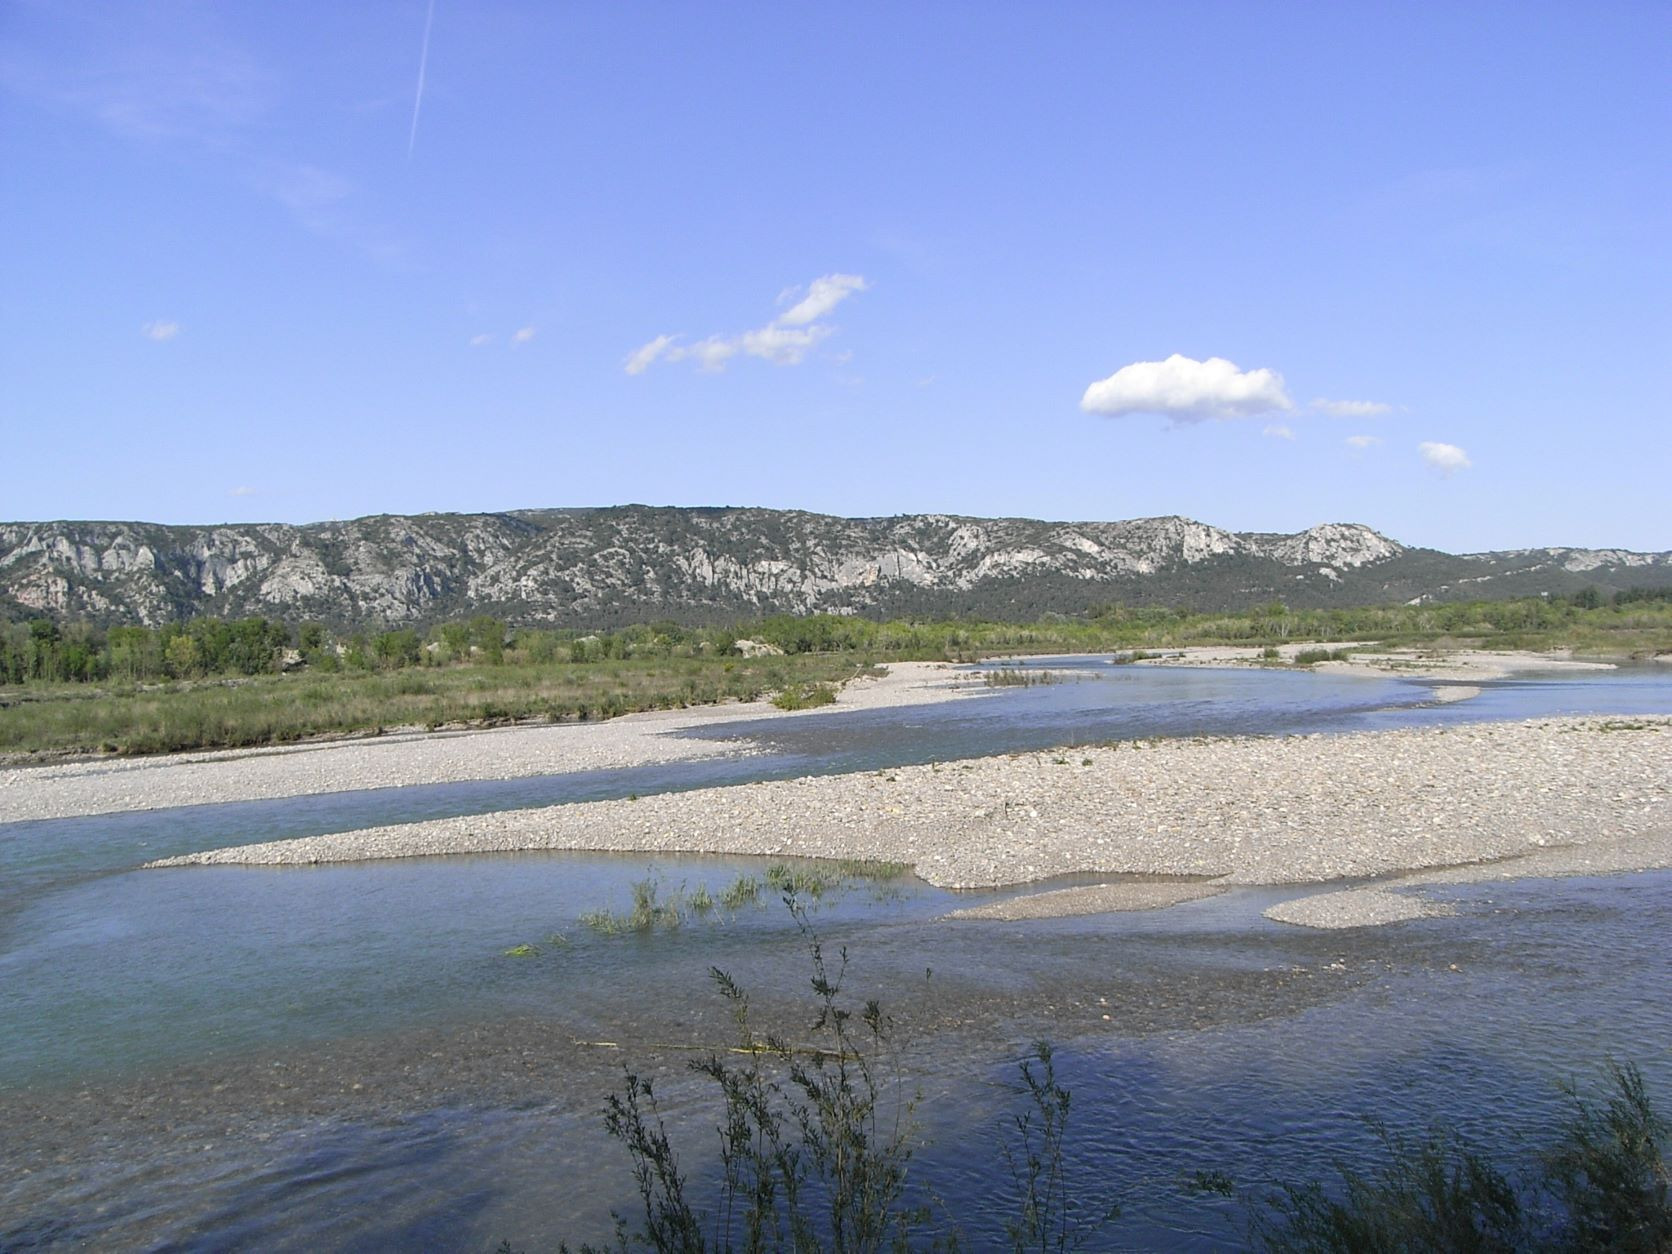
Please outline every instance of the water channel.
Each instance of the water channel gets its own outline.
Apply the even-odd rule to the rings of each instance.
[[[789,1030],[806,1018],[807,939],[774,896],[648,935],[603,935],[581,924],[585,912],[625,906],[631,882],[652,878],[664,896],[764,874],[760,860],[537,854],[295,868],[137,869],[144,860],[195,849],[448,815],[1143,736],[1350,731],[1500,718],[1672,712],[1672,679],[1663,668],[1490,682],[1470,701],[1437,702],[1433,684],[1260,670],[1112,667],[1103,658],[1032,661],[1061,682],[998,689],[940,704],[732,723],[701,734],[738,742],[729,756],[657,767],[0,825],[0,1249],[90,1244],[127,1248],[493,1248],[502,1238],[528,1249],[608,1236],[610,1210],[632,1202],[625,1155],[602,1135],[597,1112],[625,1062],[652,1073],[697,1172],[711,1153],[713,1114],[678,1045],[725,1043],[730,1029],[706,972],[725,967]],[[995,1152],[1017,1060],[1034,1038],[1052,1037],[1074,1098],[1073,1166],[1126,1210],[1098,1245],[1221,1248],[1236,1241],[1236,1204],[1185,1198],[1181,1175],[1209,1168],[1252,1183],[1313,1173],[1374,1148],[1361,1114],[1417,1129],[1440,1114],[1478,1128],[1505,1111],[1535,1131],[1561,1116],[1560,1079],[1589,1080],[1604,1057],[1636,1059],[1659,1092],[1672,1093],[1667,977],[1672,965],[1672,874],[1444,889],[1458,915],[1333,935],[1282,927],[1259,915],[1276,894],[1252,889],[1155,913],[1013,924],[945,924],[940,915],[994,894],[948,894],[911,879],[855,884],[813,902],[809,926],[851,954],[850,987],[897,1011],[906,1066],[922,1089],[920,1175],[935,1180],[941,1221],[978,1243],[997,1232],[989,1200],[1004,1178]]]

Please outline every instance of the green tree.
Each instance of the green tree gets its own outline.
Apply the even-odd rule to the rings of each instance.
[[[176,678],[187,678],[202,673],[202,654],[197,640],[192,635],[180,634],[169,639],[165,647],[165,660],[169,673]]]
[[[472,618],[469,623],[470,639],[478,660],[489,665],[499,665],[504,661],[505,624],[500,620],[488,615],[479,615]]]

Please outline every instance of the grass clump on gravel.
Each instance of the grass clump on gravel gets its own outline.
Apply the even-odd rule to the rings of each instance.
[[[778,692],[770,699],[772,704],[783,711],[795,711],[833,704],[838,699],[835,687],[828,683],[791,684]]]

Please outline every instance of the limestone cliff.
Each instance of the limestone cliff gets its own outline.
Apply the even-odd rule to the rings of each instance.
[[[1605,550],[1547,549],[1457,556],[1406,547],[1362,525],[1331,523],[1296,534],[1233,533],[1182,517],[1071,523],[934,515],[854,519],[764,509],[622,507],[474,515],[383,516],[296,526],[265,524],[183,527],[130,522],[0,523],[0,608],[10,613],[150,624],[202,614],[255,615],[362,625],[425,622],[488,611],[522,623],[609,625],[658,617],[696,621],[818,611],[1032,617],[1113,602],[1231,609],[1276,600],[1299,606],[1503,596],[1672,583],[1672,555]]]

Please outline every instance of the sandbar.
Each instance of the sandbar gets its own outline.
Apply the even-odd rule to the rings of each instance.
[[[980,758],[865,773],[762,782],[687,792],[476,815],[207,851],[158,864],[293,865],[468,853],[573,850],[876,859],[908,863],[929,883],[950,889],[1030,883],[1072,873],[1217,878],[1228,884],[1304,884],[1491,862],[1554,848],[1629,849],[1636,867],[1672,865],[1672,716],[1633,719],[1559,718],[1347,734],[1176,739]]]

